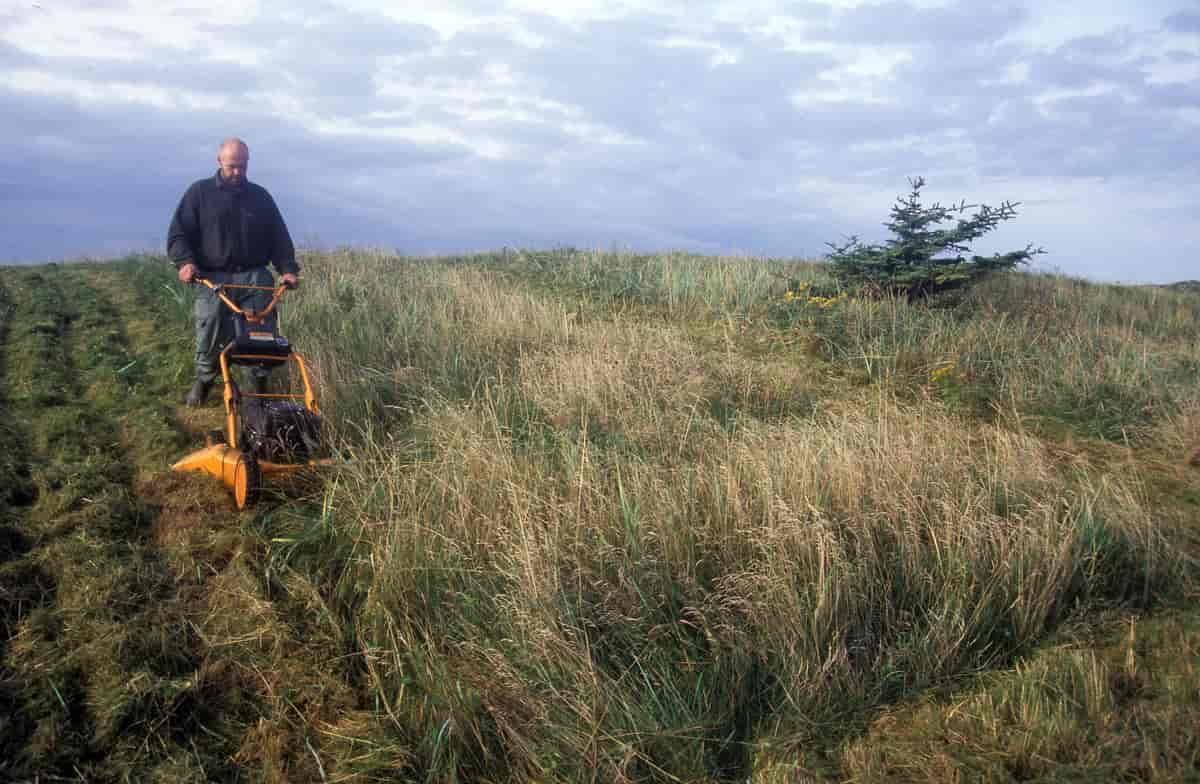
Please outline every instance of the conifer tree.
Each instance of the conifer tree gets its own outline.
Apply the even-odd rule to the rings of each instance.
[[[911,191],[907,197],[899,197],[891,210],[891,220],[884,224],[894,236],[882,245],[864,244],[854,235],[843,244],[829,243],[832,272],[842,285],[869,292],[903,294],[911,300],[972,283],[995,271],[1014,268],[1044,251],[1029,245],[1023,249],[987,257],[974,255],[967,259],[970,243],[1015,216],[1018,203],[1005,202],[998,206],[957,204],[944,207],[937,203],[925,207],[920,200],[920,190],[926,184],[923,177],[910,179]],[[947,221],[954,221],[952,226],[941,228]],[[968,217],[963,217],[968,210],[977,210]]]

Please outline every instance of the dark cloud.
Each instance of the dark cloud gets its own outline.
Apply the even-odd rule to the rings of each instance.
[[[1115,92],[1101,95],[1068,97],[1042,107],[1029,99],[1006,106],[1005,121],[976,131],[971,137],[989,153],[986,158],[999,172],[1032,176],[1105,177],[1136,174],[1146,176],[1185,171],[1200,172],[1188,150],[1194,145],[1186,128],[1163,117],[1153,121],[1155,114],[1142,103],[1130,101]]]
[[[1144,94],[1146,100],[1157,107],[1171,109],[1177,108],[1200,107],[1200,84],[1193,80],[1183,82],[1158,83],[1150,84],[1145,87]]]
[[[797,0],[799,1],[786,3],[781,10],[790,16],[810,24],[827,21],[835,14],[835,8],[825,3],[806,0]]]
[[[144,37],[134,32],[110,25],[97,25],[90,28],[92,34],[106,41],[115,49],[119,49],[123,52],[136,52],[146,48],[146,41]]]
[[[31,66],[38,64],[41,59],[3,40],[0,40],[0,67],[13,69]]]
[[[1175,115],[1179,108],[1197,104],[1194,84],[1160,84],[1150,81],[1152,59],[1135,54],[1138,41],[1124,30],[1105,36],[1088,36],[1045,51],[1009,42],[939,51],[913,50],[911,60],[893,71],[887,91],[898,103],[877,122],[861,119],[880,142],[898,131],[929,137],[913,151],[933,164],[934,155],[923,155],[923,148],[938,149],[937,126],[959,130],[966,143],[963,163],[990,173],[1073,177],[1174,171],[1181,166],[1190,170],[1190,126]],[[1006,80],[1003,65],[1010,63],[1027,65],[1026,81]],[[853,116],[862,109],[851,107],[838,117]],[[894,170],[886,158],[879,162],[884,171]],[[894,165],[899,154],[891,150],[886,157]],[[841,138],[862,138],[849,129]],[[835,129],[822,129],[818,134],[831,136]],[[1099,95],[1078,94],[1101,90]]]
[[[400,22],[380,13],[348,11],[327,2],[304,3],[302,16],[274,13],[236,24],[204,23],[197,28],[218,43],[248,45],[268,54],[282,49],[292,55],[302,52],[315,57],[327,53],[353,59],[405,54],[427,49],[440,41],[437,32],[425,25]]]
[[[671,31],[663,20],[653,18],[599,23],[582,30],[563,30],[550,45],[517,53],[513,59],[523,79],[545,97],[580,110],[586,119],[635,139],[658,144],[712,144],[743,157],[757,154],[801,132],[801,118],[789,98],[798,89],[830,87],[819,75],[836,63],[829,55],[788,51],[781,41],[744,33],[728,33],[719,40],[722,46],[739,54],[735,62],[714,64],[712,50],[700,47],[668,47],[660,43]]]
[[[237,97],[247,92],[264,88],[263,72],[240,64],[213,59],[197,54],[182,59],[176,51],[141,45],[136,48],[137,56],[132,59],[76,56],[72,55],[48,57],[18,51],[21,59],[13,62],[13,66],[60,74],[73,79],[103,84],[114,83],[188,91],[207,95]],[[0,49],[0,62],[5,54]]]
[[[1118,31],[1108,35],[1096,35],[1073,39],[1052,51],[1034,53],[1029,60],[1031,66],[1030,81],[1035,85],[1046,88],[1082,89],[1101,82],[1139,90],[1146,83],[1149,76],[1149,67],[1155,62],[1151,57],[1132,54],[1136,40],[1125,31]]]
[[[1175,32],[1186,33],[1193,33],[1200,32],[1200,10],[1188,10],[1171,14],[1163,20],[1163,27],[1168,30]]]
[[[208,24],[201,28],[215,40],[253,48],[261,58],[260,72],[270,75],[266,88],[305,96],[316,111],[344,116],[364,113],[377,107],[375,74],[384,58],[407,57],[430,50],[440,39],[435,30],[423,25],[397,22],[382,14],[348,12],[326,3],[305,6],[304,18],[273,16],[234,26]]]
[[[980,41],[993,41],[1014,30],[1028,19],[1028,11],[1010,3],[964,2],[943,6],[922,8],[901,0],[891,0],[883,3],[864,4],[836,13],[832,18],[830,28],[832,33],[841,40],[861,43],[919,44],[924,46],[945,47],[968,45]]]
[[[1193,52],[1181,50],[1170,50],[1163,55],[1163,59],[1169,63],[1174,64],[1188,64],[1200,62],[1200,54]]]
[[[0,112],[13,120],[6,158],[0,169],[0,198],[7,216],[21,231],[0,246],[0,261],[46,258],[160,247],[170,215],[187,184],[214,172],[216,143],[233,128],[246,137],[253,147],[251,177],[273,191],[298,239],[338,225],[337,238],[345,243],[367,235],[379,242],[393,222],[379,223],[373,230],[362,222],[355,199],[370,204],[372,188],[342,191],[330,183],[343,176],[405,176],[406,172],[434,167],[470,154],[453,145],[422,145],[396,140],[340,143],[315,135],[298,124],[247,110],[212,116],[191,116],[140,106],[83,105],[69,99],[29,95],[0,89]],[[433,183],[426,173],[424,190]]]

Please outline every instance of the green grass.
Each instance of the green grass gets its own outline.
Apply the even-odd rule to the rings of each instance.
[[[350,254],[308,269],[316,287],[336,286],[341,300],[314,292],[297,309],[297,343],[345,331],[330,355],[314,355],[322,378],[357,411],[364,389],[404,416],[378,418],[332,498],[370,568],[350,568],[321,591],[354,597],[343,609],[371,649],[391,650],[403,639],[410,658],[376,665],[371,674],[383,704],[413,700],[403,736],[424,749],[434,775],[535,775],[655,778],[664,770],[686,779],[742,771],[761,744],[760,761],[840,735],[882,705],[970,671],[1003,665],[1030,650],[1061,622],[1114,604],[1137,607],[1183,595],[1192,579],[1152,516],[1144,486],[1106,473],[1060,467],[1046,445],[1024,433],[1054,435],[1038,417],[1046,404],[1071,405],[1063,390],[1080,391],[1078,373],[1106,343],[1037,341],[994,314],[1024,293],[1000,279],[980,302],[930,310],[899,303],[851,303],[792,319],[781,328],[778,302],[796,279],[825,283],[811,264],[555,253],[411,264]],[[1122,376],[1118,365],[1113,386],[1095,392],[1125,430],[1148,434],[1187,406],[1187,392],[1170,376]],[[1115,431],[1085,409],[1060,418],[1076,438],[1110,440]],[[1084,336],[1093,326],[1076,312],[1109,312],[1112,302],[1074,308],[1061,304],[1059,336]],[[1166,353],[1194,350],[1147,319],[1129,319]],[[928,377],[946,355],[968,356],[955,376],[936,385]],[[998,368],[999,386],[970,399],[954,387],[989,387],[971,368]],[[1126,389],[1156,404],[1134,417],[1110,389]],[[542,707],[497,724],[491,703]],[[461,681],[447,694],[446,650],[459,651]],[[1111,292],[1033,279],[1079,297]],[[310,306],[324,311],[318,328],[303,339]],[[447,757],[437,745],[458,737],[463,747]],[[350,301],[356,317],[337,321],[337,305]],[[513,732],[503,755],[491,746]],[[458,736],[435,731],[462,725]]]
[[[1067,433],[1108,441],[1142,441],[1153,437],[1154,425],[1197,404],[1200,394],[1194,381],[1200,368],[1200,349],[1186,337],[1200,331],[1200,305],[1194,295],[1155,288],[1100,286],[1053,276],[1006,275],[995,278],[965,294],[932,308],[899,300],[846,303],[830,315],[799,303],[784,309],[793,318],[810,325],[819,337],[822,354],[855,371],[864,382],[885,384],[908,394],[930,392],[979,416],[1005,416],[1031,426],[1043,434]],[[937,384],[931,377],[940,367],[947,370]]]
[[[858,780],[921,781],[964,779],[984,781],[1043,780],[1111,780],[1172,781],[1193,779],[1200,768],[1200,743],[1195,732],[1200,713],[1195,694],[1200,637],[1195,617],[1152,617],[1130,620],[1096,640],[1063,642],[1046,647],[1012,669],[980,676],[966,688],[920,699],[882,714],[862,737],[846,743],[837,753],[842,777]]]
[[[219,771],[223,753],[209,742],[181,747],[174,736],[197,716],[179,716],[179,708],[189,702],[196,651],[180,607],[177,582],[147,538],[152,511],[131,488],[133,467],[122,445],[119,417],[136,405],[136,383],[115,372],[127,364],[126,343],[118,314],[86,284],[86,276],[58,266],[5,274],[5,286],[16,305],[6,347],[9,412],[31,435],[23,450],[36,491],[34,502],[7,513],[27,544],[17,565],[34,573],[39,590],[17,606],[8,635],[4,671],[16,722],[5,728],[5,775],[84,776],[120,780],[151,780],[167,768],[173,780],[181,769],[173,760],[194,758]]]
[[[190,378],[190,295],[160,258],[0,273],[0,399],[20,414],[0,437],[26,457],[0,464],[9,477],[28,474],[38,490],[4,506],[6,629],[1,699],[23,718],[0,727],[0,741],[22,775],[80,770],[133,780],[485,781],[908,780],[1132,777],[1167,780],[1195,775],[1195,667],[1196,471],[1185,464],[1200,435],[1196,345],[1200,299],[1190,292],[1095,285],[1056,276],[1008,275],[936,303],[812,300],[810,292],[836,293],[820,265],[801,261],[557,251],[414,260],[349,249],[304,257],[304,287],[284,301],[283,329],[310,363],[341,465],[320,483],[274,484],[258,511],[237,516],[215,482],[165,471],[219,412],[187,412],[176,404]],[[1114,616],[1132,618],[1134,642],[1107,632]],[[53,659],[43,682],[30,675]]]

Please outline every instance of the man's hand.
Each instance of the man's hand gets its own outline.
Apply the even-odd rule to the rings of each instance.
[[[179,268],[178,273],[179,280],[186,284],[192,283],[197,271],[195,264],[189,262],[184,264]]]
[[[281,281],[283,285],[289,288],[298,288],[298,278],[296,274],[288,272],[290,273],[284,273],[281,277]]]

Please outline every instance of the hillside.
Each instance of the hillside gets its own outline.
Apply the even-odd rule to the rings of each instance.
[[[191,376],[190,295],[163,259],[0,268],[0,742],[0,781],[708,781],[1183,780],[1200,777],[1200,612],[1196,608],[1200,468],[1187,463],[1200,440],[1200,296],[1164,288],[1104,286],[1056,276],[1006,275],[928,307],[840,296],[817,263],[559,251],[416,260],[345,249],[304,257],[304,287],[284,301],[283,330],[309,359],[341,465],[320,480],[272,482],[258,507],[240,514],[216,480],[167,470],[222,422],[219,398],[197,411],[180,405]]]

